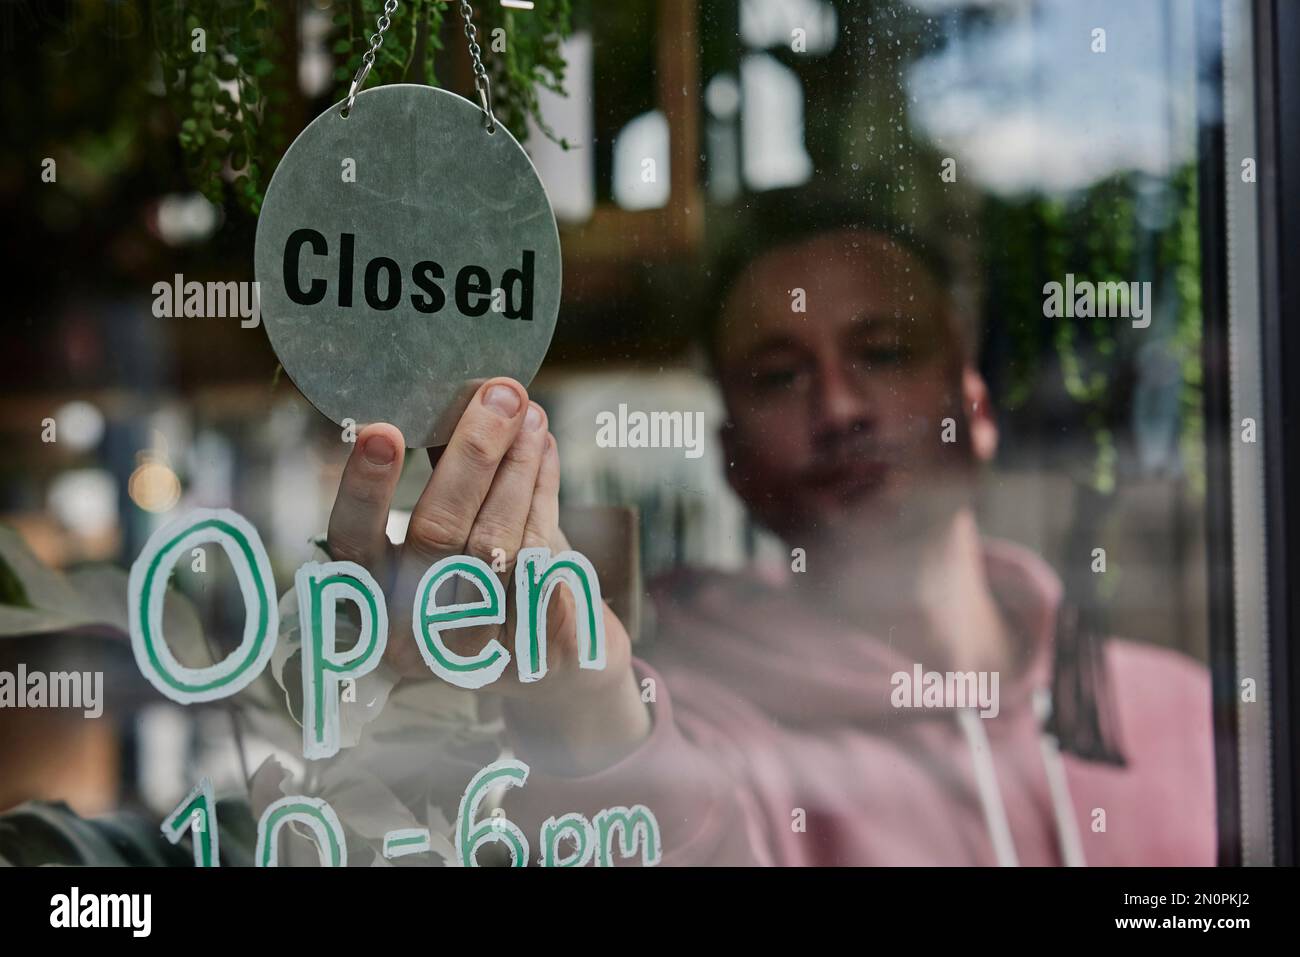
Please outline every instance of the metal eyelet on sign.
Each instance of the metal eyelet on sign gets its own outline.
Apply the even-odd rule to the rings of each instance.
[[[468,0],[461,0],[460,11],[465,21],[465,33],[472,62],[475,88],[484,114],[484,127],[489,134],[496,133],[497,121],[493,111],[489,78],[481,57],[481,49],[477,41],[477,31],[473,21],[473,10]],[[377,31],[370,39],[370,49],[362,56],[362,63],[350,86],[346,102],[340,113],[341,117],[346,119],[352,111],[356,98],[375,63],[377,52],[382,45],[384,34],[391,24],[391,18],[398,8],[398,0],[386,0],[383,13],[377,20]]]

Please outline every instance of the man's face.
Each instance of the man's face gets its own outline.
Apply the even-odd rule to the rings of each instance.
[[[728,295],[717,345],[720,379],[730,416],[724,435],[733,486],[761,521],[788,541],[830,541],[853,547],[927,536],[970,500],[973,457],[962,397],[963,369],[946,298],[922,263],[879,234],[847,232],[828,233],[802,243],[773,250],[754,261]],[[953,419],[952,442],[944,442],[944,418]],[[806,296],[806,311],[798,311],[800,289]]]

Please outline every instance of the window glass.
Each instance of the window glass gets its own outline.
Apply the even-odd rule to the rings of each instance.
[[[608,809],[643,809],[633,863],[825,865],[1177,865],[1269,860],[1267,711],[1264,599],[1259,357],[1251,22],[1243,4],[1044,0],[749,0],[575,4],[558,71],[537,70],[534,114],[504,93],[544,42],[534,28],[563,4],[477,13],[503,119],[531,154],[559,222],[564,288],[555,336],[526,397],[543,408],[550,445],[398,452],[371,422],[330,422],[298,392],[252,314],[186,315],[185,282],[251,284],[260,187],[298,131],[345,94],[371,28],[325,0],[284,5],[263,74],[261,121],[235,130],[218,105],[251,96],[236,80],[170,82],[191,41],[187,24],[101,11],[18,20],[4,100],[21,136],[4,148],[0,195],[16,275],[10,306],[17,332],[0,358],[7,457],[0,475],[0,565],[0,814],[29,800],[66,801],[73,815],[172,814],[206,778],[231,819],[253,824],[281,794],[322,798],[335,812],[350,863],[454,864],[461,799],[494,761],[525,762],[534,776],[472,806],[526,834],[534,864],[579,846],[545,835],[544,820],[572,811],[591,826],[591,857],[617,856]],[[231,509],[259,533],[279,608],[274,654],[239,694],[184,705],[148,682],[132,645],[131,571],[153,534],[196,509]],[[372,673],[323,686],[338,699],[338,754],[305,756],[302,717],[316,700],[300,617],[304,564],[352,557],[374,574],[387,614],[389,651]],[[177,665],[198,670],[234,654],[249,627],[247,558],[210,541],[178,554],[159,618]],[[441,676],[411,623],[417,580],[436,559],[476,556],[502,585],[503,623],[444,632],[448,657],[509,652],[505,673],[474,689]],[[460,21],[403,3],[368,85],[437,81],[477,102]],[[546,595],[547,674],[524,682],[516,595]],[[591,562],[548,593],[522,547],[577,552]],[[429,586],[425,609],[490,602],[490,585],[468,574]],[[367,618],[339,603],[340,653],[362,653]],[[286,828],[281,861],[316,862],[317,843]],[[250,19],[217,72],[222,77],[266,26]],[[238,156],[195,151],[199,136],[248,139]],[[20,682],[49,679],[44,705],[17,707]],[[79,707],[55,702],[54,674],[77,675]],[[387,844],[427,830],[429,849],[398,855]],[[494,215],[472,182],[440,184]],[[478,854],[483,864],[507,860],[503,839]],[[585,606],[580,581],[597,581],[603,602]],[[0,843],[0,859],[37,853]],[[393,359],[376,333],[373,363]]]

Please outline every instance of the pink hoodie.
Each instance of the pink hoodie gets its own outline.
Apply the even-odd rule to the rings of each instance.
[[[1019,546],[989,541],[985,554],[990,586],[1025,644],[1016,674],[1001,674],[999,714],[983,719],[972,709],[894,708],[890,676],[916,664],[879,639],[826,619],[813,626],[782,590],[752,577],[682,571],[654,588],[662,638],[652,647],[654,666],[637,661],[638,679],[654,681],[653,732],[632,754],[600,773],[580,778],[550,777],[535,767],[526,785],[506,795],[509,817],[533,835],[545,818],[576,810],[591,817],[601,808],[642,804],[654,812],[662,833],[664,864],[697,865],[1213,865],[1216,845],[1210,683],[1205,669],[1173,651],[1121,641],[1108,641],[1107,660],[1127,767],[1118,768],[1063,755],[1041,728],[1051,670],[1053,629],[1063,586],[1044,561]]]

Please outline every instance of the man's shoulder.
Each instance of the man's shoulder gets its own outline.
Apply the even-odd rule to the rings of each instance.
[[[1187,655],[1168,647],[1114,638],[1107,643],[1107,658],[1119,728],[1119,744],[1126,760],[1123,769],[1067,758],[1072,792],[1085,808],[1124,807],[1123,815],[1112,815],[1105,832],[1088,831],[1090,863],[1108,864],[1212,865],[1216,854],[1213,703],[1209,668]]]
[[[1136,767],[1166,767],[1172,772],[1209,775],[1213,758],[1213,697],[1210,671],[1204,664],[1177,650],[1133,641],[1112,639],[1107,645],[1107,662],[1123,748]]]
[[[1147,703],[1148,707],[1180,701],[1200,701],[1208,708],[1211,684],[1209,671],[1206,666],[1183,652],[1162,646],[1120,638],[1113,638],[1107,644],[1107,665],[1118,690],[1130,692],[1124,697]]]

